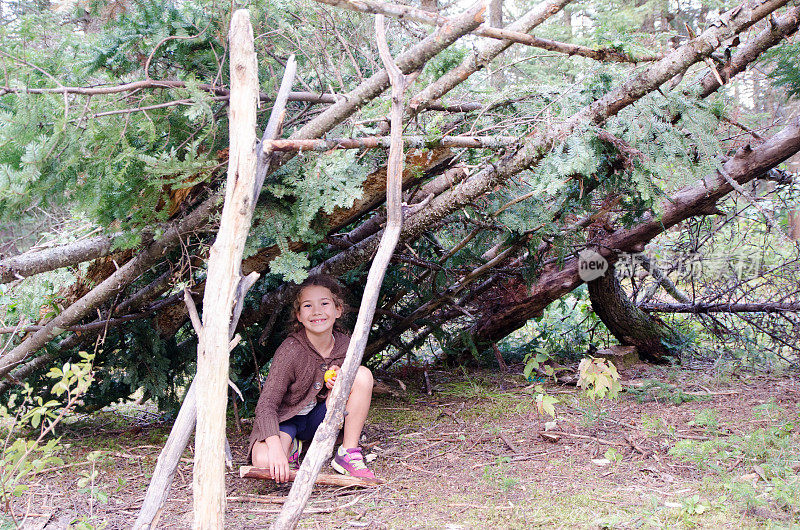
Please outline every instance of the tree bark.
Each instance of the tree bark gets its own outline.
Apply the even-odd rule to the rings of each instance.
[[[704,314],[711,313],[769,313],[792,312],[800,312],[800,303],[796,302],[765,302],[743,303],[712,303],[696,302],[698,303],[677,304],[655,303],[642,304],[640,307],[643,311],[651,312]]]
[[[204,201],[197,209],[170,228],[163,236],[146,247],[142,252],[49,322],[43,328],[32,335],[8,353],[0,358],[0,377],[4,376],[30,355],[41,349],[51,340],[63,332],[64,328],[75,324],[88,315],[97,307],[108,300],[157,262],[172,248],[177,245],[182,235],[195,230],[206,222],[217,201],[217,196],[212,196]]]
[[[612,266],[599,278],[587,283],[593,310],[617,340],[623,345],[636,347],[641,358],[654,361],[663,361],[665,357],[677,357],[680,351],[680,345],[683,341],[679,335],[651,316],[634,305],[630,300],[615,275],[615,270]]]
[[[386,228],[369,272],[357,319],[346,356],[329,399],[329,409],[323,422],[317,430],[285,504],[274,524],[275,529],[295,529],[311,493],[312,487],[324,461],[331,452],[338,432],[344,421],[344,410],[365,349],[385,273],[400,236],[403,220],[401,204],[402,196],[403,150],[403,110],[406,81],[401,70],[391,57],[385,35],[384,16],[378,15],[375,19],[376,37],[381,58],[390,77],[392,90],[391,127],[391,144],[387,166],[387,176],[386,193],[388,214]]]
[[[74,243],[25,253],[5,259],[0,260],[0,284],[23,278],[59,268],[91,260],[108,255],[112,252],[114,242],[121,234],[98,236]]]
[[[256,150],[256,109],[258,101],[257,63],[253,40],[253,33],[248,10],[237,10],[232,17],[229,35],[230,50],[231,94],[229,110],[230,152],[225,199],[218,234],[210,252],[207,281],[215,289],[207,289],[204,296],[202,333],[199,337],[196,383],[198,392],[193,483],[194,509],[194,529],[224,529],[226,500],[224,455],[229,357],[230,327],[241,279],[241,260],[259,188],[256,176],[257,155]]]
[[[734,190],[722,175],[715,173],[674,193],[669,200],[663,201],[656,210],[662,213],[658,217],[650,215],[637,225],[628,229],[620,229],[598,242],[599,251],[611,264],[616,261],[618,252],[640,252],[646,243],[678,223],[691,217],[715,213],[717,201]],[[553,301],[573,290],[582,283],[578,273],[578,260],[574,258],[567,261],[563,267],[552,266],[544,270],[541,276],[528,290],[528,296],[518,302],[512,303],[491,315],[483,315],[473,327],[475,340],[484,343],[495,342],[523,326],[528,319],[536,315]],[[740,185],[759,177],[800,150],[800,119],[796,119],[781,131],[754,149],[748,145],[739,149],[735,155],[724,163],[723,170]]]

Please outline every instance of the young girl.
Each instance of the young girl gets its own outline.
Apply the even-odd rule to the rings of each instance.
[[[254,427],[250,437],[250,453],[254,466],[268,469],[278,483],[287,481],[290,467],[297,469],[303,441],[310,441],[326,414],[326,396],[330,396],[336,377],[325,381],[323,376],[327,370],[338,371],[345,358],[350,338],[339,330],[336,320],[343,315],[343,303],[340,285],[332,278],[324,276],[311,276],[297,288],[293,311],[294,332],[277,348],[255,411]],[[366,467],[358,442],[370,407],[373,384],[372,373],[365,367],[360,365],[346,407],[343,442],[331,463],[334,469],[340,473],[365,478],[374,478],[374,474]]]

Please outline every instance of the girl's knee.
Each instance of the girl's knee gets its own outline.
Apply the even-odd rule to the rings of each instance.
[[[251,460],[254,467],[263,468],[267,466],[267,448],[265,442],[256,442],[253,447],[251,455]]]
[[[373,375],[369,368],[363,366],[359,366],[354,382],[354,386],[366,387],[371,390],[374,383]]]

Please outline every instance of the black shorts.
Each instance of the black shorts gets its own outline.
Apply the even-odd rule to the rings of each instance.
[[[308,414],[295,416],[279,424],[279,430],[286,433],[293,438],[305,441],[311,440],[320,424],[324,420],[327,410],[325,401],[320,401]]]

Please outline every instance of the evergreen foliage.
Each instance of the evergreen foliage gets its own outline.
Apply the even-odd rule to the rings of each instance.
[[[172,3],[137,0],[120,9],[100,1],[63,15],[22,1],[0,29],[5,82],[13,88],[108,87],[143,79],[181,81],[185,86],[93,96],[15,92],[0,94],[0,223],[20,226],[40,215],[80,219],[86,230],[125,231],[120,249],[136,249],[141,242],[162,232],[170,219],[224,181],[228,142],[226,101],[203,86],[228,87],[226,33],[229,8],[207,1]],[[439,314],[422,317],[388,349],[406,346],[419,358],[493,361],[494,355],[465,331],[479,319],[482,310],[513,301],[512,286],[535,282],[545,266],[558,266],[588,244],[591,234],[575,228],[576,221],[592,217],[595,225],[634,226],[668,193],[717,169],[719,156],[735,148],[724,123],[736,115],[737,105],[721,97],[702,101],[690,95],[696,68],[679,87],[644,97],[600,126],[586,124],[572,135],[560,139],[542,161],[436,225],[422,237],[400,249],[386,276],[373,335],[376,339],[425,302],[439,301],[454,283],[486,263],[486,249],[513,246],[527,250],[513,266],[503,264],[495,270],[496,286],[471,298],[464,292],[443,301]],[[560,122],[612,91],[632,70],[629,64],[606,63],[516,46],[501,61],[502,87],[492,86],[485,71],[478,72],[446,97],[445,102],[478,101],[486,105],[481,112],[458,114],[424,112],[405,131],[435,140],[446,134],[524,135]],[[377,150],[335,150],[325,153],[301,153],[270,176],[260,197],[245,255],[275,246],[281,251],[246,299],[246,312],[284,281],[300,282],[311,268],[338,251],[329,244],[325,215],[350,207],[360,196],[366,175],[385,163],[386,154]],[[341,95],[381,68],[374,47],[371,16],[322,8],[311,1],[252,4],[262,97],[259,124],[263,127],[287,57],[297,52],[299,73],[296,89]],[[183,320],[172,337],[145,319],[109,329],[95,359],[96,382],[84,399],[86,408],[98,408],[141,388],[163,408],[173,408],[194,369],[195,337]],[[652,0],[643,3],[579,1],[535,30],[537,36],[649,56],[702,29],[717,4],[674,5]],[[573,356],[608,343],[610,338],[589,308],[584,290],[549,306],[544,314],[502,345],[512,359],[535,353]],[[49,273],[13,286],[0,286],[0,322],[35,321],[59,311],[68,286],[88,273],[84,265],[76,270]],[[265,323],[248,321],[242,332],[246,340],[232,352],[232,376],[243,390],[258,388],[258,378],[285,329],[283,312],[264,347],[257,344]],[[718,241],[740,242],[758,232],[761,246],[775,236],[755,227],[760,215],[747,213],[716,228],[706,221],[690,234],[667,234],[659,253],[700,248],[698,234],[718,230],[714,253],[731,251]],[[204,260],[213,237],[214,223],[206,230],[188,237],[183,247],[164,258],[175,265],[174,285],[161,297],[178,296],[184,285],[196,286],[205,278]],[[426,64],[408,93],[413,95],[462,61],[483,41],[469,36]],[[389,107],[388,98],[378,98],[329,133],[329,137],[379,134]],[[800,92],[797,44],[783,44],[765,56],[777,85],[796,97]],[[398,53],[433,30],[393,21],[392,52]],[[320,106],[290,102],[283,136],[288,136],[319,113]],[[472,169],[504,153],[473,149],[452,151],[456,161]],[[796,189],[774,204],[773,214],[786,227],[796,201]],[[367,264],[341,276],[357,305]],[[771,268],[794,256],[789,248],[764,260]],[[157,276],[151,270],[119,297],[129,296]],[[528,2],[506,3],[505,10],[514,17],[531,7]],[[76,349],[53,353],[59,361],[78,358]],[[443,256],[467,236],[472,238],[453,255]],[[371,212],[341,230],[350,231],[376,212]],[[417,340],[419,330],[432,330],[430,341]],[[416,178],[425,180],[421,168],[408,167]],[[46,367],[30,380],[44,381]],[[754,253],[753,247],[740,243],[743,253]]]
[[[764,54],[764,63],[773,65],[773,70],[771,76],[773,82],[776,86],[784,88],[791,97],[800,98],[800,54],[800,43],[786,43],[776,47]]]

